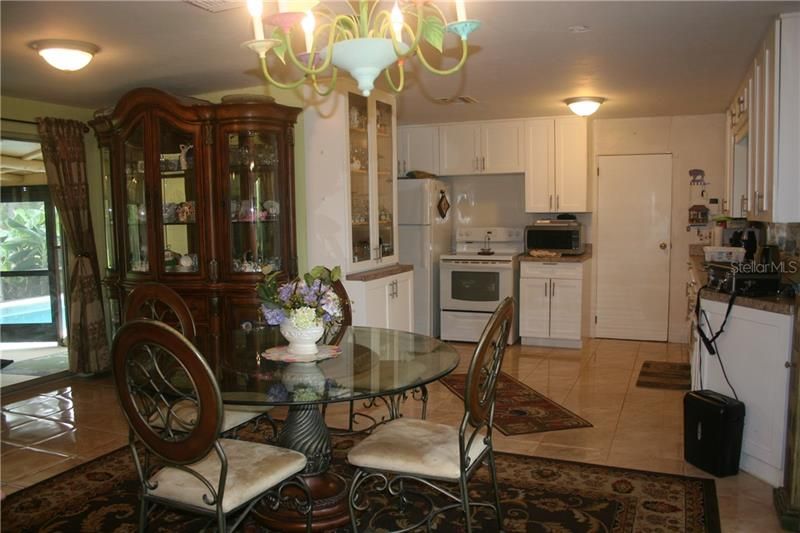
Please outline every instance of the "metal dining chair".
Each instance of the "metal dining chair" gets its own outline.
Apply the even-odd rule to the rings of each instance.
[[[149,505],[160,504],[207,516],[216,523],[219,531],[233,531],[262,498],[269,509],[277,509],[282,503],[296,506],[306,517],[306,530],[311,532],[311,497],[309,489],[300,475],[307,463],[306,456],[296,451],[260,443],[220,438],[222,426],[222,402],[219,387],[207,362],[188,339],[168,325],[148,318],[128,321],[116,334],[112,348],[112,369],[120,403],[130,428],[129,445],[141,486],[139,517],[139,531],[146,531]],[[299,502],[283,493],[288,486],[301,491],[306,500]],[[180,408],[188,404],[193,407],[188,418]]]
[[[432,518],[447,510],[461,508],[464,513],[467,532],[472,532],[470,506],[492,507],[496,515],[498,530],[502,530],[503,525],[492,440],[492,433],[497,377],[501,367],[514,315],[514,300],[506,297],[492,315],[479,340],[469,367],[464,398],[464,414],[459,428],[425,420],[402,418],[385,423],[348,452],[348,462],[356,468],[349,494],[352,531],[358,532],[357,513],[369,509],[369,500],[361,489],[372,486],[377,490],[388,490],[390,495],[399,496],[404,505],[410,496],[420,497],[421,491],[409,489],[409,484],[429,487],[455,502],[438,507],[425,495],[431,512],[424,517],[400,531],[410,531],[425,524],[430,528]],[[495,503],[470,502],[467,483],[484,461],[489,465]],[[441,486],[437,482],[457,483],[460,491],[457,495]],[[372,516],[373,520],[386,510],[385,508]]]
[[[380,402],[384,404],[388,411],[388,418],[385,417],[379,420],[369,415],[355,410],[355,401],[349,401],[348,424],[347,429],[331,429],[331,433],[344,434],[351,434],[368,432],[381,423],[399,416],[401,402],[406,399],[406,394],[394,395],[396,396],[371,398],[365,402],[365,407],[369,408],[378,406]],[[337,345],[341,342],[347,327],[352,325],[352,308],[348,293],[341,281],[338,280],[332,284],[332,288],[339,298],[342,306],[343,318],[337,327],[327,330],[321,341],[324,344]],[[426,418],[428,394],[427,389],[423,384],[412,392],[412,396],[422,402],[422,418]],[[356,422],[359,417],[367,419],[369,423],[364,429],[355,429]],[[323,418],[327,411],[327,404],[322,405]]]
[[[125,323],[140,318],[150,319],[165,323],[173,327],[185,337],[193,345],[196,341],[196,326],[190,310],[185,301],[178,293],[168,286],[157,282],[148,282],[136,285],[126,297],[123,318]],[[222,431],[226,432],[256,419],[256,426],[263,418],[270,424],[274,438],[277,433],[277,427],[275,422],[269,414],[270,407],[241,405],[243,406],[225,406],[223,410],[223,418]],[[191,417],[192,405],[181,405],[176,408],[181,410],[184,418]]]

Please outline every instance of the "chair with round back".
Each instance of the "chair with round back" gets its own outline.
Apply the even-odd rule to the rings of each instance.
[[[141,318],[156,320],[171,326],[181,333],[187,340],[194,344],[196,340],[196,326],[189,307],[180,295],[170,287],[156,282],[147,282],[136,285],[127,296],[124,311],[124,322]],[[269,407],[227,406],[223,410],[222,432],[229,431],[255,419],[257,423],[263,416],[272,427],[273,436],[277,434],[277,427],[275,422],[268,413]],[[181,414],[185,417],[191,417],[191,406],[183,405]]]
[[[403,503],[407,503],[409,496],[422,497],[430,504],[430,512],[403,531],[409,531],[425,524],[430,528],[432,518],[444,511],[461,508],[464,514],[467,533],[472,531],[470,506],[491,507],[496,515],[499,531],[503,526],[492,441],[492,429],[497,381],[504,355],[514,314],[514,300],[507,297],[497,308],[483,331],[473,355],[467,376],[464,400],[464,414],[459,428],[418,419],[400,418],[383,424],[349,451],[348,460],[356,469],[349,495],[352,530],[358,531],[357,511],[367,511],[370,502],[360,490],[372,481],[378,490],[388,490],[391,495],[399,495]],[[488,464],[494,491],[494,503],[470,502],[467,483],[484,461]],[[434,489],[456,503],[452,503],[436,507],[431,499],[418,491],[409,491],[409,485],[417,483]],[[458,495],[436,484],[437,481],[459,484]],[[371,520],[376,520],[386,508],[373,514]]]
[[[343,314],[342,320],[332,328],[327,329],[321,341],[323,344],[338,345],[341,341],[346,331],[347,327],[352,325],[352,308],[348,293],[340,279],[331,285],[340,300]],[[349,403],[348,424],[347,429],[331,429],[332,433],[343,434],[350,434],[368,432],[387,419],[384,418],[380,421],[369,415],[355,411],[355,403],[352,399]],[[426,386],[422,385],[413,391],[413,397],[420,400],[422,404],[421,418],[426,418],[428,394]],[[380,400],[387,406],[399,406],[401,398],[390,399],[379,397],[365,402],[368,407],[378,406]],[[369,423],[366,428],[354,428],[358,417],[367,419]],[[322,405],[323,418],[327,411],[327,404]]]
[[[196,348],[180,333],[166,324],[146,319],[128,321],[116,334],[112,349],[112,368],[119,399],[130,428],[129,444],[141,485],[139,531],[147,530],[148,507],[152,504],[161,504],[208,516],[217,523],[219,531],[231,531],[237,527],[255,504],[263,498],[275,509],[284,499],[283,490],[289,486],[299,488],[307,498],[299,506],[301,511],[307,513],[307,531],[311,530],[311,497],[307,486],[299,475],[306,466],[306,457],[300,453],[266,444],[219,438],[222,422],[222,402],[219,389],[211,369]],[[185,405],[192,405],[191,416],[184,416]],[[228,529],[229,516],[233,521]]]

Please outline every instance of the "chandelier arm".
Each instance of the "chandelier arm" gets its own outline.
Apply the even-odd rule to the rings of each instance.
[[[398,93],[402,91],[404,86],[404,60],[397,61],[399,73],[399,84],[395,85],[391,77],[390,69],[386,68],[384,72],[386,80],[392,91]]]
[[[305,75],[296,81],[288,83],[282,83],[277,81],[273,79],[268,70],[268,67],[266,57],[259,57],[263,75],[269,83],[274,85],[279,88],[284,89],[293,89],[301,85],[305,80]]]
[[[425,58],[421,46],[419,49],[417,55],[424,67],[434,74],[441,75],[443,76],[452,74],[458,71],[464,64],[467,58],[468,52],[468,45],[466,39],[462,39],[462,56],[459,62],[453,67],[449,69],[443,70],[438,69],[429,64]]]
[[[335,39],[335,35],[339,21],[343,21],[350,25],[354,24],[352,20],[349,16],[343,15],[338,15],[330,24],[327,47],[330,52],[326,56],[325,60],[319,68],[313,68],[313,46],[309,59],[309,64],[305,65],[299,61],[291,45],[291,31],[284,33],[284,38],[287,45],[287,51],[291,62],[305,74],[314,75],[320,74],[329,68],[333,55],[332,50],[332,46]],[[323,30],[322,26],[319,30]]]
[[[335,67],[333,67],[333,73],[329,83],[328,89],[324,90],[320,89],[316,75],[311,77],[314,90],[320,97],[325,97],[332,93],[335,88],[336,83],[338,74],[338,69]]]
[[[420,5],[417,14],[417,30],[415,33],[407,22],[403,22],[403,27],[406,32],[414,37],[412,42],[407,50],[403,51],[398,45],[403,41],[397,39],[391,27],[391,21],[389,13],[385,11],[380,12],[376,18],[376,30],[378,34],[388,38],[391,39],[395,53],[399,59],[403,59],[412,56],[419,44],[422,26],[420,22],[422,15],[422,9]]]

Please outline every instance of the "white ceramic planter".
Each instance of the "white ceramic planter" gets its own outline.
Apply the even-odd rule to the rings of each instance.
[[[317,343],[324,333],[324,328],[320,322],[315,326],[308,328],[301,329],[296,327],[290,320],[284,320],[280,325],[280,331],[289,343],[287,350],[290,354],[297,355],[313,355],[318,353]]]

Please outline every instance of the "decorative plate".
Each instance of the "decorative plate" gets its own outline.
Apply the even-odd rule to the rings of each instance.
[[[261,354],[262,358],[272,361],[292,363],[297,362],[316,362],[339,356],[341,353],[341,348],[338,346],[326,345],[319,345],[317,354],[310,355],[299,355],[288,353],[288,346],[279,346],[268,349]]]

